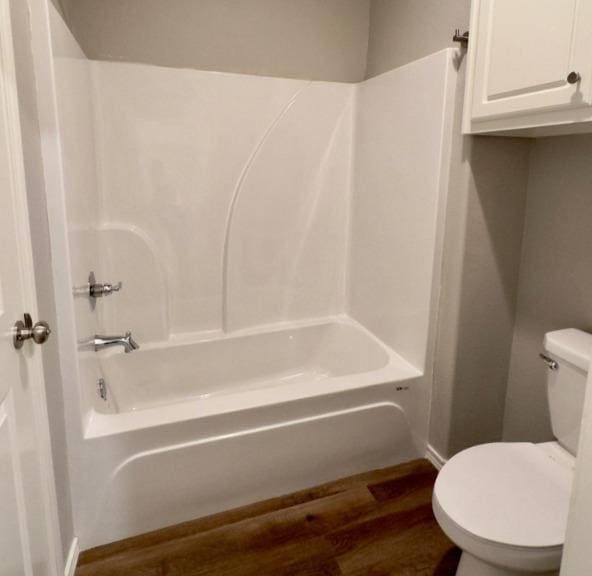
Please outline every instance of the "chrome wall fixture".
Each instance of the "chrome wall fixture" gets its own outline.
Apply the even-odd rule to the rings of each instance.
[[[108,348],[119,346],[123,347],[125,353],[130,353],[140,348],[139,344],[134,340],[130,331],[127,331],[124,336],[118,335],[109,336],[101,335],[95,335],[91,342],[95,351],[99,351]]]
[[[72,290],[75,296],[86,296],[95,299],[110,295],[121,290],[124,284],[121,281],[116,284],[106,283],[97,283],[95,274],[91,271],[88,278],[88,282],[85,285],[76,287]]]
[[[92,337],[91,338],[79,341],[78,346],[79,350],[85,350],[89,349],[98,352],[107,348],[122,347],[125,353],[130,353],[140,349],[140,345],[133,338],[131,331],[127,331],[124,335],[103,335],[97,334]]]
[[[540,357],[545,363],[549,369],[550,370],[554,371],[558,370],[559,366],[557,362],[548,356],[542,353],[538,355],[540,356]]]
[[[106,382],[104,378],[100,378],[97,383],[97,392],[102,401],[107,401],[108,394]]]
[[[116,284],[106,283],[97,283],[94,272],[91,272],[89,276],[88,285],[88,295],[92,298],[99,298],[104,296],[108,296],[116,292],[119,292],[122,288],[122,283],[121,281]]]
[[[461,33],[461,29],[456,29],[453,36],[453,42],[460,43],[464,48],[468,47],[469,39],[469,31],[466,31]]]
[[[124,284],[121,281],[116,284],[106,283],[101,283],[96,281],[95,273],[92,270],[89,275],[87,284],[73,288],[73,293],[75,297],[88,297],[90,300],[92,310],[94,310],[96,305],[96,300],[104,296],[108,296],[121,290]]]

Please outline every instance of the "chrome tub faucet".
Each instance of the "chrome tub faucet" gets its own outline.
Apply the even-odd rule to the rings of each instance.
[[[128,331],[124,336],[113,336],[95,335],[92,343],[94,346],[94,350],[97,351],[107,348],[118,346],[123,346],[125,353],[130,353],[140,348],[139,344],[136,343],[132,336],[132,333]]]

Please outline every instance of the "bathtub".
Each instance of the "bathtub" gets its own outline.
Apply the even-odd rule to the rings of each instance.
[[[113,408],[118,412],[130,412],[190,401],[199,401],[201,415],[243,406],[253,392],[266,390],[257,398],[264,403],[282,401],[300,395],[306,396],[327,393],[344,387],[374,384],[382,381],[405,379],[419,375],[416,370],[361,327],[352,321],[334,320],[320,323],[287,327],[283,326],[185,343],[146,345],[133,354],[107,352],[101,359],[102,371],[112,396]],[[232,396],[237,394],[240,401],[234,402]]]
[[[415,438],[409,416],[425,383],[422,373],[353,320],[344,316],[316,322],[275,326],[232,334],[145,345],[132,355],[110,350],[99,354],[108,393],[106,402],[97,397],[85,437],[93,471],[83,513],[81,547],[86,548],[301,489],[355,473],[400,463],[423,454],[422,438]]]

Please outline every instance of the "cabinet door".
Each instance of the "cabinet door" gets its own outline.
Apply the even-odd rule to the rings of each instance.
[[[590,107],[592,90],[592,0],[475,0],[473,22],[477,29],[475,49],[472,119],[475,121],[555,109]],[[582,78],[571,85],[567,79],[572,71]]]

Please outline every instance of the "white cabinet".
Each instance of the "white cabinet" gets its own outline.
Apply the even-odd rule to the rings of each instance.
[[[592,0],[473,0],[465,104],[464,131],[470,133],[521,131],[525,134],[533,136],[556,132],[567,133],[581,131],[592,131]]]

